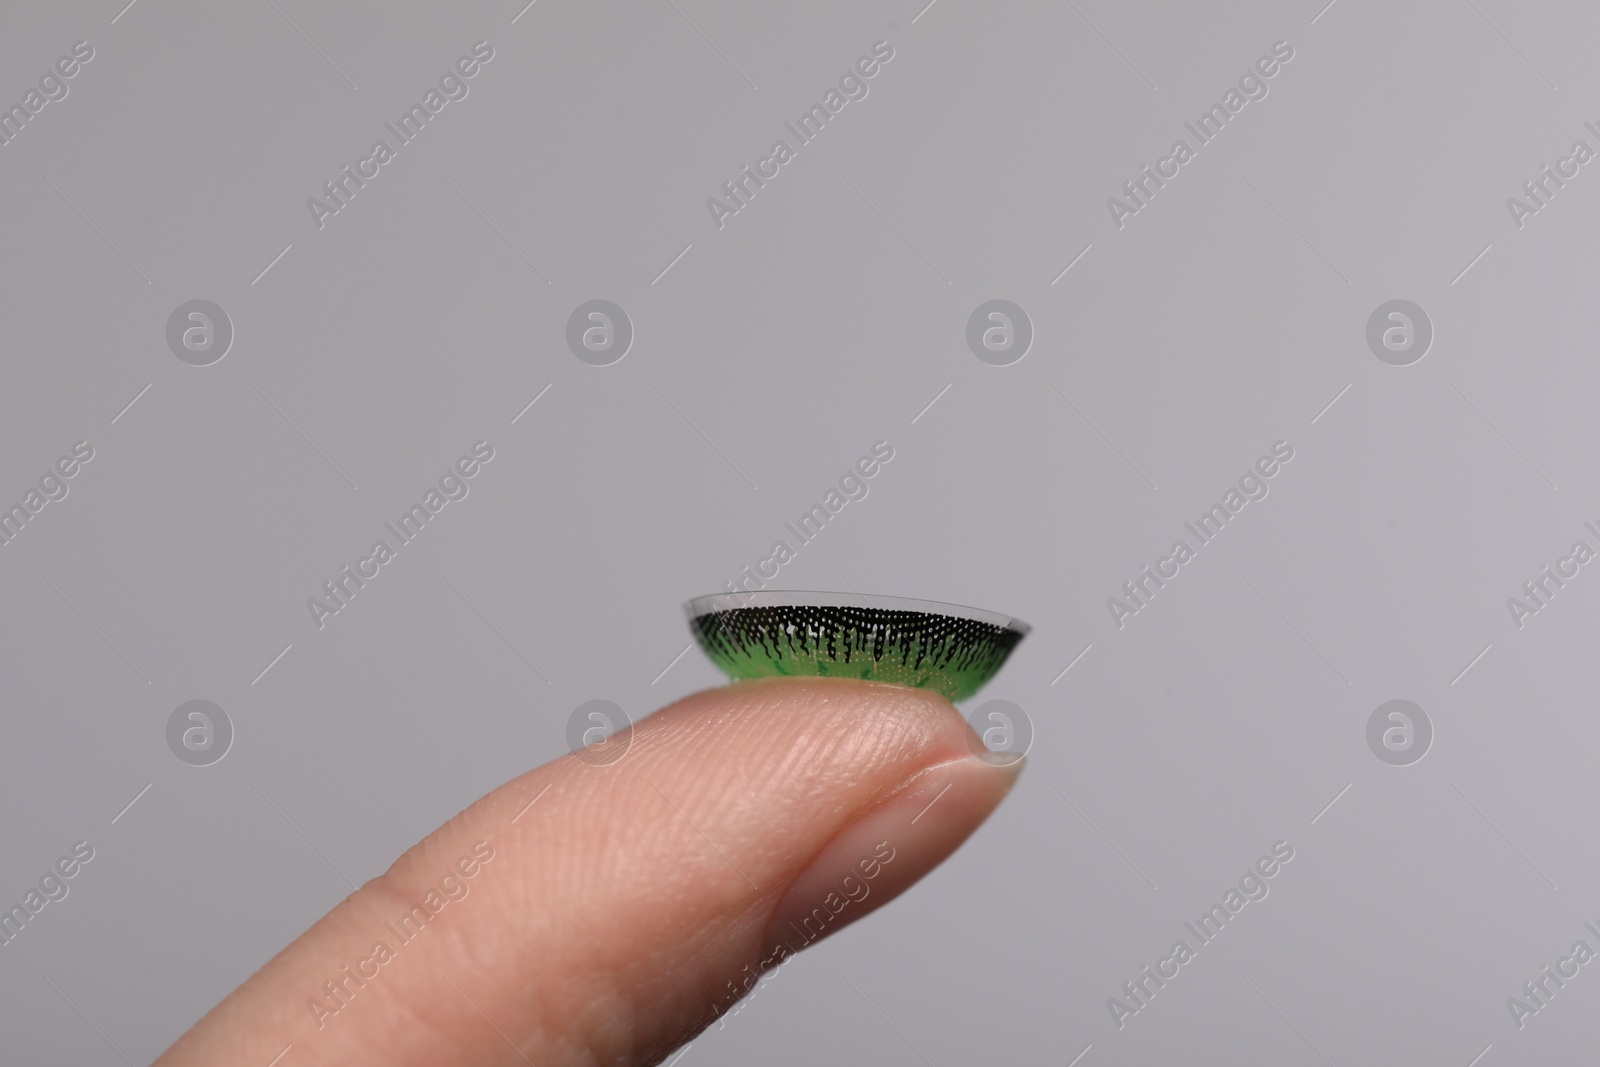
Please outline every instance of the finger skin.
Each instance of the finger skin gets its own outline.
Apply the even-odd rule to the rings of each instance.
[[[363,885],[208,1014],[157,1061],[158,1067],[235,1064],[263,1067],[289,1045],[279,1067],[311,1065],[630,1065],[655,1063],[726,1011],[784,938],[789,952],[866,914],[945,859],[1003,798],[1018,773],[973,757],[970,730],[948,701],[924,690],[833,679],[769,679],[695,694],[640,722],[622,759],[602,767],[570,755],[531,771],[485,796],[400,857],[387,872]],[[867,876],[874,848],[895,857]]]

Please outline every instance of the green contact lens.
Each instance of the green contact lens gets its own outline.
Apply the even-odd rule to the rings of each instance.
[[[693,635],[713,662],[733,679],[779,676],[822,676],[872,680],[931,689],[954,701],[969,697],[994,676],[1031,627],[1025,623],[997,613],[937,602],[856,594],[767,591],[719,594],[697,598],[686,605]]]

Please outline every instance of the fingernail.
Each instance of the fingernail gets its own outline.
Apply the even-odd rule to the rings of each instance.
[[[764,936],[763,956],[796,952],[866,916],[901,893],[949,856],[987,817],[1005,797],[1021,771],[1022,760],[1011,758],[1003,762],[973,755],[934,767],[920,774],[910,786],[876,806],[837,835],[795,881],[771,917]]]

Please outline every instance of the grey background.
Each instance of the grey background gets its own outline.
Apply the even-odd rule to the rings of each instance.
[[[0,1016],[16,1063],[144,1063],[343,895],[476,796],[564,750],[567,715],[587,699],[612,699],[635,717],[720,679],[688,642],[680,602],[722,588],[880,438],[896,456],[778,583],[949,600],[1016,614],[1036,629],[985,694],[1026,708],[1037,737],[1018,791],[960,853],[888,911],[805,954],[680,1062],[1023,1063],[1527,1064],[1575,1061],[1593,1045],[1600,976],[1581,974],[1519,1032],[1504,1002],[1600,919],[1591,567],[1518,631],[1504,601],[1600,518],[1593,348],[1600,174],[1591,164],[1519,231],[1504,202],[1600,118],[1596,18],[1565,5],[1487,0],[1206,4],[724,3],[696,0],[409,5],[122,1],[11,6],[0,20],[0,101],[14,102],[80,38],[97,55],[1,154],[0,498],[11,503],[80,438],[97,456],[0,556],[5,741],[0,751],[0,898],[9,906],[79,838],[97,855],[0,957]],[[304,603],[481,438],[497,456],[428,530],[320,632]],[[1256,902],[1120,1032],[1105,1004],[1279,838],[1297,853]],[[304,204],[480,38],[496,51],[471,86],[320,232]],[[1296,458],[1143,612],[1118,631],[1105,603],[1279,439]],[[881,38],[896,58],[720,232],[704,203]],[[1296,55],[1232,124],[1120,231],[1105,203],[1282,38]],[[621,363],[593,368],[565,349],[567,315],[596,297],[626,308],[636,337]],[[1367,315],[1396,297],[1424,307],[1437,335],[1422,362],[1387,366],[1365,346]],[[166,349],[167,315],[192,298],[223,306],[236,332],[226,359],[193,368]],[[1026,359],[994,368],[966,349],[968,314],[997,297],[1024,307],[1036,332]],[[1420,763],[1386,766],[1364,740],[1372,709],[1401,697],[1427,710],[1436,739]],[[166,748],[167,717],[192,698],[224,707],[236,734],[222,762],[190,767]]]

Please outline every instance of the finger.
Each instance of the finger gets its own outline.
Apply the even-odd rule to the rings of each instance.
[[[600,767],[571,755],[528,773],[485,796],[402,856],[388,872],[362,886],[201,1020],[157,1064],[267,1064],[288,1046],[279,1067],[317,1065],[650,1064],[706,1026],[741,996],[761,969],[857,920],[899,893],[948,856],[1002,800],[1020,770],[974,755],[975,739],[955,708],[936,694],[903,687],[824,679],[770,679],[695,694],[639,723],[622,760]]]

